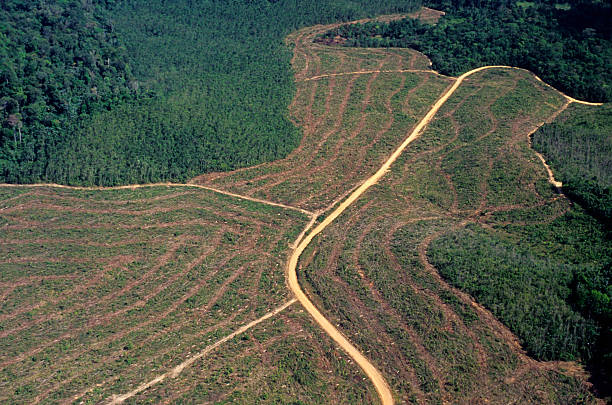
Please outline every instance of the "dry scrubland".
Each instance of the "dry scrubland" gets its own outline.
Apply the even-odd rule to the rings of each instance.
[[[165,372],[235,330],[290,300],[282,272],[290,247],[309,220],[306,214],[194,188],[155,187],[130,190],[87,191],[25,187],[0,189],[0,393],[0,400],[24,403],[97,403],[127,392]],[[540,363],[526,356],[511,333],[486,310],[442,280],[427,258],[430,243],[444,234],[472,224],[488,228],[553,220],[568,211],[569,202],[550,187],[544,167],[529,147],[526,135],[565,106],[565,98],[521,70],[490,70],[470,76],[442,108],[421,137],[410,146],[378,185],[374,186],[305,250],[300,266],[300,280],[315,303],[383,373],[399,402],[518,403],[573,403],[579,398],[591,401],[580,369],[573,363]],[[404,49],[351,49],[312,44],[313,37],[333,26],[319,26],[294,33],[287,41],[294,46],[297,92],[289,114],[305,130],[301,145],[284,160],[234,172],[204,175],[193,182],[322,213],[377,169],[453,81],[427,70],[428,60],[419,53]],[[376,393],[360,372],[295,304],[196,361],[175,378],[169,378],[127,400],[134,403],[228,402],[253,403],[376,403]]]

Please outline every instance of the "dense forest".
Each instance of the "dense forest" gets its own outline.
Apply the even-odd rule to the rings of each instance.
[[[581,105],[573,105],[560,117],[552,123],[544,125],[533,136],[533,146],[544,155],[554,171],[556,176],[563,184],[563,191],[580,204],[593,215],[611,227],[612,223],[612,106],[607,104],[602,107],[592,107]]]
[[[133,79],[128,66],[126,49],[122,47],[113,29],[108,10],[101,3],[95,4],[73,0],[44,2],[6,0],[0,4],[0,181],[41,181],[40,172],[46,165],[57,147],[66,137],[65,133],[69,123],[94,112],[108,109],[125,101],[135,98],[137,92],[131,87]]]
[[[444,74],[456,76],[471,69],[485,65],[507,65],[520,67],[533,71],[549,84],[577,98],[593,101],[612,101],[612,9],[609,1],[597,0],[580,0],[567,3],[546,1],[468,0],[461,1],[433,0],[425,3],[447,12],[436,25],[426,24],[414,19],[405,19],[384,24],[372,23],[343,26],[324,34],[323,38],[344,37],[346,46],[389,47],[410,47],[421,51],[430,57],[434,69]]]
[[[416,0],[371,1],[321,0],[311,2],[255,0],[251,1],[179,0],[4,0],[0,5],[0,182],[55,182],[86,185],[110,185],[168,180],[181,181],[198,174],[250,165],[283,157],[299,143],[300,132],[287,117],[287,108],[295,91],[290,63],[291,51],[283,42],[286,35],[299,27],[386,13],[413,11],[420,3]]]
[[[587,365],[593,375],[601,395],[612,395],[608,387],[612,387],[612,348],[609,344],[612,339],[612,248],[610,230],[577,206],[554,222],[520,226],[510,225],[496,229],[487,229],[475,225],[450,233],[433,242],[428,254],[432,263],[445,278],[477,299],[516,334],[529,354],[540,360],[581,360]]]
[[[168,180],[180,181],[205,172],[232,169],[283,157],[298,144],[301,134],[287,118],[287,107],[294,93],[290,63],[291,51],[283,43],[284,36],[299,27],[384,13],[412,11],[421,1],[343,1],[321,0],[313,2],[255,0],[245,2],[141,0],[7,0],[0,3],[0,182],[47,182],[110,185]],[[609,16],[610,8],[607,2],[584,1],[570,5],[544,2],[516,2],[500,1],[429,2],[448,12],[435,27],[409,19],[388,24],[364,24],[341,29],[352,45],[414,46],[430,55],[436,68],[451,75],[484,63],[507,63],[531,69],[556,86],[576,96],[596,100],[610,99],[611,54]]]
[[[581,105],[571,105],[555,122],[542,126],[533,136],[533,146],[544,155],[562,184],[562,191],[600,222],[603,230],[603,240],[600,236],[602,232],[590,232],[581,239],[592,248],[602,241],[608,246],[607,253],[599,256],[599,265],[588,261],[573,269],[569,288],[570,294],[568,301],[577,310],[587,318],[593,320],[599,331],[597,342],[592,350],[595,365],[601,369],[600,375],[607,376],[606,386],[612,387],[612,349],[609,344],[612,339],[612,256],[609,251],[612,244],[612,106],[607,104],[602,107],[593,107]]]

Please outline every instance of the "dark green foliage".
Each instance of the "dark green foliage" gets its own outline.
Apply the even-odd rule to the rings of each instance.
[[[440,19],[437,25],[424,24],[416,20],[406,19],[385,24],[373,23],[341,27],[326,34],[327,37],[339,35],[348,39],[345,45],[354,46],[412,47],[430,56],[434,68],[442,73],[455,76],[474,68],[485,65],[509,65],[525,68],[536,73],[545,81],[575,97],[595,101],[612,101],[612,48],[610,22],[612,17],[610,3],[598,0],[586,0],[573,3],[569,9],[556,7],[548,2],[535,1],[529,7],[508,1],[428,2],[433,6],[442,8],[448,13]]]
[[[126,50],[120,44],[111,24],[108,11],[99,4],[74,0],[28,1],[9,0],[0,2],[0,181],[30,181],[40,179],[30,177],[32,172],[41,172],[55,143],[63,141],[62,131],[66,126],[67,121],[76,119],[81,115],[108,109],[117,104],[134,97],[135,92],[130,89],[131,75],[127,62]]]
[[[574,200],[583,205],[586,209],[609,225],[612,220],[612,106],[606,104],[602,107],[572,106],[560,119],[553,123],[545,125],[533,135],[533,146],[543,154],[549,162],[559,180],[563,183],[563,190]]]
[[[601,219],[610,226],[612,217],[612,188],[608,187],[604,187],[599,183],[592,179],[570,178],[563,186],[564,192],[573,199],[589,210],[595,216]]]
[[[606,241],[609,247],[612,217],[612,108],[609,104],[598,108],[574,104],[560,118],[553,123],[545,125],[533,135],[533,146],[542,153],[549,162],[557,177],[563,184],[563,191],[573,200],[577,202],[602,222],[608,233]],[[594,365],[597,378],[604,378],[604,385],[611,386],[610,378],[612,367],[612,352],[608,343],[612,340],[612,267],[610,260],[601,259],[602,266],[585,265],[575,270],[571,284],[571,301],[576,308],[588,318],[595,320],[601,327],[596,360]],[[592,257],[590,263],[596,261],[597,257]],[[585,245],[590,239],[585,238]]]
[[[39,2],[13,0],[2,4],[3,16],[0,22],[0,35],[12,37],[8,47],[0,40],[0,55],[11,54],[25,48],[24,42],[34,41],[46,31],[52,36],[69,36],[68,41],[53,42],[63,56],[61,60],[47,59],[54,78],[53,102],[60,106],[47,115],[45,105],[27,102],[45,119],[23,125],[23,142],[14,142],[15,125],[5,117],[0,166],[0,181],[19,182],[51,181],[64,183],[110,185],[168,180],[179,181],[202,173],[252,165],[286,156],[299,142],[301,134],[288,118],[287,107],[295,94],[290,62],[292,52],[283,42],[286,35],[299,27],[338,20],[346,20],[382,13],[414,10],[419,1],[340,1],[322,0],[311,2],[257,0],[245,2],[137,0],[88,2],[51,0]],[[35,8],[55,10],[60,14],[74,13],[67,28],[63,23],[40,29],[40,16],[32,29],[28,28]],[[13,64],[20,59],[16,56],[9,59],[12,69],[2,68],[0,74],[11,79],[20,70]],[[72,84],[73,60],[77,68],[78,87]],[[32,92],[45,91],[43,84],[34,80]],[[95,99],[95,106],[80,101]],[[0,89],[0,97],[12,94]],[[17,108],[9,100],[10,113]],[[98,96],[91,94],[95,85]]]
[[[520,337],[531,354],[540,359],[549,360],[561,358],[565,360],[573,359],[579,352],[579,348],[588,349],[587,341],[592,340],[593,327],[571,309],[565,301],[569,296],[569,285],[571,274],[567,266],[558,267],[546,260],[541,260],[519,247],[496,239],[480,229],[474,228],[447,235],[434,243],[431,252],[432,263],[440,270],[441,274],[463,290],[467,291],[488,308]]]
[[[568,360],[580,358],[585,361],[597,376],[609,375],[612,368],[612,352],[607,342],[611,339],[612,287],[611,283],[612,247],[609,231],[578,207],[549,224],[539,224],[524,226],[509,226],[503,230],[486,230],[475,225],[449,234],[433,242],[429,252],[430,261],[453,284],[469,293],[488,308],[514,332],[518,335],[531,355],[544,360]]]

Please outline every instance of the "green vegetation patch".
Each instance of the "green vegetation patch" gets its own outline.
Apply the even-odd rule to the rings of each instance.
[[[539,129],[533,136],[533,145],[535,149],[543,153],[555,173],[555,177],[563,183],[563,191],[586,208],[590,212],[610,225],[612,220],[612,105],[607,104],[600,107],[596,107],[581,105],[572,105],[558,120]]]
[[[474,225],[450,233],[433,242],[429,251],[430,261],[446,279],[470,294],[488,308],[518,336],[531,355],[542,360],[567,360],[580,359],[592,365],[609,369],[610,353],[606,343],[610,337],[612,306],[610,302],[612,251],[609,233],[595,220],[579,208],[573,210],[550,223],[522,226],[510,225],[503,228],[487,229]]]

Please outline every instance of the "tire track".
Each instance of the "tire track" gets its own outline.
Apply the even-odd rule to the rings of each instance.
[[[329,138],[340,130],[344,119],[345,111],[352,93],[352,88],[357,78],[352,78],[348,83],[345,90],[344,96],[340,103],[339,109],[336,115],[336,119],[331,129],[326,132],[314,148],[305,161],[301,161],[286,172],[283,172],[281,178],[263,186],[254,188],[249,192],[251,195],[260,191],[268,191],[272,188],[284,182],[288,177],[296,174],[301,175],[307,167],[311,165],[318,153]],[[272,175],[264,175],[263,178],[272,177]],[[259,177],[251,180],[254,181],[260,180]]]
[[[350,133],[349,137],[340,139],[336,144],[331,154],[331,158],[325,159],[325,163],[314,168],[310,172],[311,176],[324,171],[328,168],[333,166],[333,165],[338,159],[341,150],[345,143],[352,140],[362,132],[366,124],[367,116],[365,113],[366,108],[370,105],[370,101],[372,94],[371,88],[378,76],[378,74],[373,74],[366,84],[364,95],[361,105],[361,111],[359,120],[357,125]],[[306,202],[315,197],[315,195],[312,195],[300,201],[295,205],[303,207]],[[388,56],[380,62],[381,65],[390,58]],[[392,121],[392,117],[389,121],[388,127],[390,127]],[[401,89],[393,92],[392,95],[396,93]],[[386,124],[384,128],[388,128]]]
[[[390,315],[394,320],[409,336],[418,356],[421,360],[425,360],[431,370],[433,367],[434,374],[439,384],[444,381],[436,373],[436,363],[431,356],[427,353],[412,327],[406,324],[400,314],[393,308],[374,284],[365,273],[359,261],[359,255],[362,244],[366,236],[384,215],[384,214],[375,218],[362,230],[353,253],[352,261],[356,268],[363,285],[367,287],[376,301],[383,307],[385,313]],[[404,371],[416,396],[421,402],[425,402],[425,394],[421,388],[418,377],[414,368],[401,352],[393,348],[396,353],[395,355],[403,359],[404,367]],[[389,248],[384,244],[385,250]]]
[[[231,283],[244,273],[247,267],[246,263],[231,274],[219,287],[218,291],[209,299],[208,303],[201,307],[193,310],[191,317],[195,316],[200,317],[210,309],[218,299],[220,299]],[[198,292],[218,271],[214,271],[213,274],[208,274],[203,278],[193,287],[177,302],[172,305],[172,310]],[[56,384],[55,387],[48,390],[37,397],[39,401],[43,399],[56,389],[69,383],[79,376],[78,374],[71,376],[67,379]],[[254,248],[257,241],[257,235],[261,235],[261,230],[257,229],[250,233],[250,241],[245,245],[239,242],[239,245],[243,245],[241,251]],[[123,331],[110,337],[103,342],[97,342],[106,344],[110,341],[114,341],[133,331],[138,328],[133,328],[128,331]],[[230,260],[238,255],[238,251],[222,262],[215,264],[215,268],[218,269],[225,267]],[[274,247],[283,235],[277,234],[271,241],[267,242],[269,248]],[[113,358],[113,354],[102,359],[97,359],[95,363],[99,363],[103,367],[109,360]],[[84,352],[72,354],[68,360],[65,358],[62,360],[67,361],[79,359]],[[162,319],[171,312],[167,310],[156,316],[155,320]],[[181,321],[180,325],[174,324],[171,329],[174,330],[187,324],[190,321]],[[163,357],[164,353],[171,351],[172,348],[156,353],[157,358]],[[161,336],[158,332],[155,336],[149,337],[145,341],[153,340]],[[243,312],[241,307],[238,311],[234,311],[230,319],[239,312]],[[202,333],[199,333],[194,336],[186,336],[186,338],[194,339]],[[258,260],[247,265],[251,266],[261,262],[262,260]],[[143,324],[137,326],[139,327],[145,326],[151,321],[148,321]],[[251,308],[252,314],[255,308]],[[122,354],[121,349],[117,353]],[[168,330],[163,333],[170,333]],[[96,347],[101,345],[96,343]],[[98,366],[95,370],[100,369]]]
[[[204,349],[196,355],[188,359],[166,372],[147,382],[142,384],[133,390],[125,394],[113,396],[108,402],[108,405],[114,405],[119,404],[167,378],[176,378],[183,370],[191,365],[198,360],[214,350],[221,345],[271,317],[278,314],[297,301],[295,298],[261,317],[247,324]]]

